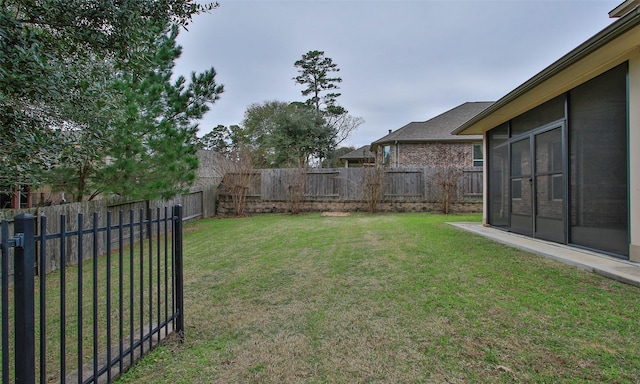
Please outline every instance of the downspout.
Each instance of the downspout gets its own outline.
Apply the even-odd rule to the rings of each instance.
[[[399,145],[397,140],[393,143],[395,144],[396,154],[396,168],[399,168]]]
[[[482,222],[484,227],[490,227],[489,218],[489,195],[490,191],[489,178],[489,160],[488,162],[489,154],[488,131],[483,133],[483,149],[483,194],[482,198],[483,206],[483,215]],[[504,204],[501,204],[501,207],[504,207]],[[504,196],[500,197],[504,199]]]

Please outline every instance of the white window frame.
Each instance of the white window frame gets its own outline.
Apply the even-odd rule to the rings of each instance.
[[[484,163],[484,155],[483,146],[482,142],[477,144],[473,144],[472,153],[472,163],[474,167],[483,167]],[[478,147],[482,156],[483,157],[477,158],[476,155],[476,147]]]

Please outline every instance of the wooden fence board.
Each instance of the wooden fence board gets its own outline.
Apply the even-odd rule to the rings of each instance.
[[[306,197],[339,197],[339,172],[308,172],[306,176]]]

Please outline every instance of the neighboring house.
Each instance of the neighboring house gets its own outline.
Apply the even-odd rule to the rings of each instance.
[[[599,251],[640,263],[640,7],[640,0],[628,0],[611,12],[610,16],[619,19],[505,96],[453,132],[462,135],[483,135],[487,161],[484,174],[484,224],[537,238]]]
[[[30,190],[30,186],[11,186],[0,188],[0,209],[10,209],[29,208],[31,207]]]
[[[491,105],[491,102],[467,102],[427,121],[410,123],[394,132],[390,130],[389,134],[371,144],[371,150],[376,156],[376,163],[395,168],[414,167],[426,167],[449,166],[470,167],[483,165],[482,144],[482,136],[457,136],[450,133]]]
[[[373,152],[371,152],[369,145],[365,145],[338,158],[345,163],[345,168],[351,167],[355,167],[370,166],[375,165],[375,156]]]
[[[52,193],[49,188],[43,187],[36,190],[30,186],[26,185],[21,185],[23,186],[7,187],[0,188],[0,209],[20,209],[57,204],[64,202],[64,193]]]

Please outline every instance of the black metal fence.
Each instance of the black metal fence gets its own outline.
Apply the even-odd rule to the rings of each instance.
[[[155,212],[159,208],[182,205],[183,219],[185,221],[214,215],[217,196],[217,185],[206,185],[192,188],[189,192],[175,197],[169,200],[132,200],[119,197],[114,197],[67,204],[16,210],[0,210],[0,220],[5,219],[9,221],[9,230],[13,232],[13,217],[21,213],[28,213],[36,215],[39,229],[41,217],[57,218],[64,214],[67,218],[67,228],[76,226],[75,220],[80,212],[84,214],[85,218],[91,217],[93,212],[100,212],[100,225],[105,225],[106,212],[110,212],[116,219],[120,211],[127,212],[131,210],[137,212],[142,208],[146,214],[150,209]],[[46,256],[48,262],[45,267],[47,273],[58,269],[63,262],[69,265],[77,263],[77,247],[67,247],[67,254],[61,254],[58,249],[48,247]],[[47,221],[47,232],[52,233],[61,232],[60,223],[57,219]],[[106,250],[106,242],[100,242],[99,254],[104,254]],[[91,244],[85,242],[84,252],[92,253]],[[12,262],[9,266],[9,278],[13,279],[13,265]],[[118,248],[118,241],[113,241],[111,245],[113,252]],[[91,224],[89,220],[85,220],[87,225]],[[125,213],[125,220],[129,219]]]
[[[170,209],[120,213],[114,219],[109,212],[103,219],[94,213],[87,226],[83,214],[78,214],[75,228],[67,228],[65,215],[59,216],[60,232],[47,234],[47,217],[42,217],[37,229],[35,216],[22,214],[15,217],[13,236],[9,232],[8,221],[2,221],[1,233],[2,345],[2,383],[87,383],[110,382],[171,333],[182,339],[183,329],[182,207],[178,205]],[[59,269],[51,273],[37,273],[46,270],[50,249],[56,249],[64,256],[69,248],[76,248],[79,257],[76,265],[61,264]],[[9,279],[10,260],[15,270],[13,285]]]

